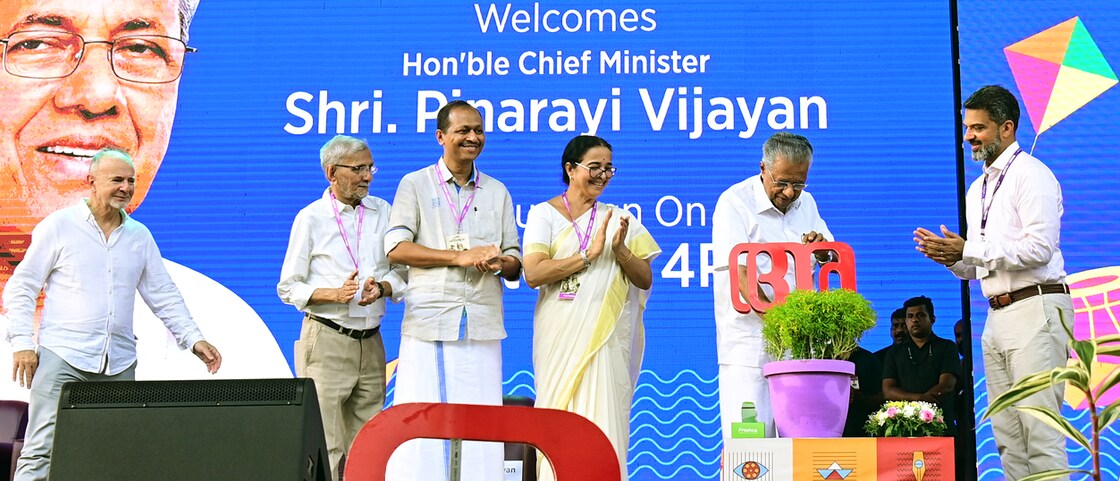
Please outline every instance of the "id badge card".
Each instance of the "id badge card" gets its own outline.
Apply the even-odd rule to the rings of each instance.
[[[447,249],[451,251],[467,251],[470,247],[469,238],[466,234],[458,233],[447,238]]]
[[[574,300],[580,285],[578,273],[573,275],[568,277],[561,281],[559,295],[558,293],[558,298],[564,300]]]

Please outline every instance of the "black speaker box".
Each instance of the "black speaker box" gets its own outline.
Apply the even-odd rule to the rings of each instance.
[[[238,480],[296,480],[327,481],[331,480],[320,412],[313,382],[308,379],[253,379],[241,380],[70,382],[62,386],[50,472],[51,481]]]

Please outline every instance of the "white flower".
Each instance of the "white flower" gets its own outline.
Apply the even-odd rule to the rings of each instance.
[[[886,410],[878,412],[875,416],[876,420],[879,425],[884,425],[887,419],[887,416],[885,411]]]

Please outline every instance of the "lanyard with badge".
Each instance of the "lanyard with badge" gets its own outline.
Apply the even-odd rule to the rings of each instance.
[[[355,248],[352,250],[345,227],[341,219],[340,213],[337,207],[335,194],[331,190],[330,195],[332,200],[331,204],[335,219],[344,245],[355,266],[355,270],[360,270],[360,240],[362,232],[365,209],[360,204],[355,208],[358,212],[357,222],[358,221],[356,236]]]
[[[983,241],[985,234],[986,226],[991,208],[994,203],[995,196],[1004,180],[1007,173],[1019,154],[1023,152],[1020,147],[1012,156],[1007,165],[1003,170],[995,183],[992,194],[992,201],[986,203],[988,179],[988,174],[984,175],[981,194],[981,229],[980,234]]]
[[[988,173],[984,175],[981,191],[981,213],[980,234],[981,240],[985,240],[986,228],[990,212],[995,200],[995,196],[1004,180],[1007,173],[1019,154],[1022,153],[1022,149],[1018,148],[1002,171],[993,188],[992,197],[991,202],[986,202],[988,181]],[[988,277],[992,272],[983,267],[977,267],[977,277],[981,279]]]
[[[580,234],[580,229],[575,218],[572,214],[569,202],[565,192],[562,197],[568,216],[571,220],[573,230],[577,238],[579,245],[579,252],[585,251],[589,245],[597,212],[597,202],[593,203],[591,210],[591,215],[585,231],[583,235]],[[566,300],[571,300],[575,298],[580,285],[579,278],[581,271],[562,280],[560,286],[559,299]]]
[[[441,186],[453,218],[456,222],[456,233],[447,238],[447,250],[454,251],[467,251],[470,247],[469,236],[461,232],[462,228],[462,224],[472,204],[478,189],[478,181],[476,177],[475,186],[466,202],[461,209],[458,208],[457,203],[452,197],[440,170],[437,165],[432,167]]]
[[[354,248],[351,247],[346,230],[337,206],[337,200],[333,191],[330,191],[331,205],[341,238],[346,249],[354,264],[355,271],[360,271],[360,242],[364,221],[364,216],[365,210],[360,202],[356,207],[357,213],[357,222],[356,237]],[[349,304],[349,315],[353,317],[358,317],[363,318],[368,316],[369,310],[369,306],[362,306],[358,304],[361,296],[354,296]],[[365,278],[360,272],[359,278]]]

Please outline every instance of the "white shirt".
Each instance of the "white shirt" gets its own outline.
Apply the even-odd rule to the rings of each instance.
[[[715,310],[718,363],[723,364],[759,367],[766,361],[761,334],[761,319],[757,313],[742,314],[734,310],[728,265],[729,254],[734,246],[743,243],[801,242],[801,235],[815,230],[830,241],[834,238],[819,214],[814,198],[805,190],[784,213],[775,207],[767,195],[760,176],[753,176],[725,190],[718,199],[712,219],[712,238],[715,269],[713,291]],[[791,260],[785,279],[792,289],[795,284],[794,265]],[[759,272],[770,271],[769,260],[762,256],[759,260]],[[764,291],[768,296],[773,297],[772,286],[762,285]]]
[[[120,373],[136,361],[136,345],[133,330],[134,299],[137,293],[174,336],[181,349],[188,349],[203,338],[188,311],[181,295],[165,269],[162,257],[149,230],[143,225],[122,212],[123,222],[105,238],[86,202],[82,200],[75,205],[51,214],[35,227],[25,258],[17,267],[8,281],[3,294],[9,325],[7,337],[14,351],[35,349],[33,338],[33,321],[38,293],[44,288],[46,296],[38,338],[38,346],[49,349],[78,370],[114,375]]]
[[[321,198],[308,205],[297,214],[294,220],[277,290],[279,297],[301,311],[329,319],[344,327],[363,330],[379,326],[387,308],[383,298],[363,308],[355,304],[360,298],[360,290],[350,304],[327,303],[307,305],[316,288],[339,288],[356,269],[359,273],[357,281],[364,286],[364,279],[371,277],[378,281],[386,281],[393,287],[392,300],[399,302],[406,289],[403,266],[391,268],[383,248],[384,234],[388,229],[391,207],[385,200],[372,196],[365,196],[359,205],[365,212],[362,217],[361,238],[358,237],[358,210],[331,198],[329,187]],[[344,242],[332,203],[337,209],[350,246],[350,251]],[[356,268],[351,250],[358,258],[360,268]]]
[[[522,258],[513,209],[512,199],[505,185],[475,168],[473,178],[458,191],[452,175],[441,158],[436,164],[408,174],[401,181],[394,200],[390,231],[385,235],[385,248],[388,253],[401,242],[412,242],[428,248],[442,250],[447,249],[447,239],[458,232],[468,235],[470,247],[497,245],[502,254]],[[418,268],[409,268],[410,287],[406,295],[406,307],[402,325],[402,334],[428,341],[459,340],[464,310],[467,318],[466,337],[473,340],[498,340],[506,337],[503,320],[502,285],[500,278],[473,268],[447,267]],[[453,205],[462,210],[473,194],[473,200],[459,228],[452,212]],[[447,199],[448,194],[453,201],[451,206]]]
[[[991,297],[1036,284],[1065,282],[1064,261],[1060,248],[1060,222],[1063,211],[1063,200],[1060,185],[1050,169],[1040,161],[1024,151],[1015,156],[1020,147],[1016,141],[1008,146],[992,164],[984,168],[984,173],[971,184],[966,196],[966,215],[968,228],[962,260],[949,267],[953,273],[963,279],[980,279],[983,295]],[[990,206],[986,227],[981,235],[982,219],[981,196],[985,177],[987,177],[987,193],[983,202]],[[1004,178],[997,191],[1000,175]]]

